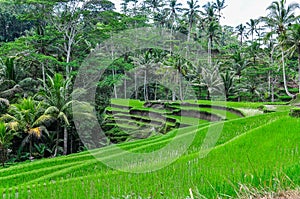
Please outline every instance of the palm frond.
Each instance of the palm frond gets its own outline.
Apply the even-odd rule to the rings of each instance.
[[[42,134],[42,129],[39,127],[34,128],[30,129],[28,133],[31,135],[33,135],[38,138],[40,138]]]
[[[13,121],[17,121],[17,118],[9,114],[5,114],[0,117],[0,121],[3,121],[7,123]]]
[[[50,126],[50,124],[56,121],[56,118],[51,115],[47,114],[49,115],[43,115],[38,118],[33,124],[32,126],[36,127],[39,126]]]
[[[8,128],[11,130],[16,132],[20,130],[20,123],[15,121],[13,122],[9,122],[8,124]]]
[[[66,125],[70,125],[69,122],[69,121],[65,113],[61,112],[60,112],[58,116],[58,118],[62,120],[62,122],[63,120]]]
[[[59,114],[59,112],[60,112],[58,108],[54,106],[52,106],[48,107],[45,111],[44,114],[48,115],[53,114]]]

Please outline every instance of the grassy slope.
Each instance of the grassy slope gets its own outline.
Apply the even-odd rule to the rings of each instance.
[[[109,198],[113,196],[118,197],[132,195],[132,199],[140,195],[144,198],[150,196],[154,198],[183,198],[189,195],[189,188],[196,190],[210,198],[215,196],[219,193],[234,194],[234,188],[240,183],[249,183],[255,186],[275,186],[272,178],[284,176],[283,171],[296,183],[300,183],[299,158],[298,148],[300,141],[300,135],[298,131],[300,127],[300,120],[291,118],[285,113],[275,113],[246,118],[237,119],[225,122],[222,133],[214,149],[205,158],[201,158],[199,153],[201,145],[209,127],[188,127],[183,130],[183,134],[174,138],[184,141],[192,132],[197,131],[194,141],[185,154],[174,163],[158,171],[142,174],[136,174],[121,172],[110,169],[86,152],[53,159],[41,160],[32,163],[22,164],[6,169],[0,170],[0,189],[18,186],[18,193],[24,198],[28,196],[27,186],[31,185],[30,189],[31,198]],[[122,148],[136,152],[149,152],[166,145],[178,133],[174,131],[167,135],[155,137],[145,140],[122,144]],[[93,151],[94,155],[118,160],[122,156],[109,147]],[[9,195],[10,191],[6,189],[6,194]]]
[[[196,189],[208,196],[216,195],[216,192],[233,194],[233,188],[229,182],[236,184],[240,182],[256,185],[269,184],[268,180],[280,170],[290,174],[293,181],[299,182],[299,174],[299,166],[299,153],[297,149],[300,142],[300,136],[297,130],[300,126],[300,121],[281,114],[255,116],[255,117],[226,122],[221,136],[215,149],[205,158],[199,158],[199,144],[205,134],[205,127],[198,131],[194,142],[186,154],[174,163],[163,169],[155,172],[143,174],[134,174],[118,172],[108,168],[86,153],[53,159],[39,161],[29,164],[23,164],[1,171],[1,187],[10,187],[15,185],[47,182],[45,186],[36,186],[31,188],[31,193],[34,198],[44,196],[40,193],[54,194],[58,197],[68,194],[81,199],[81,193],[95,194],[99,197],[118,196],[127,195],[132,193],[139,194],[145,197],[151,195],[155,198],[166,196],[170,198],[182,198],[188,195],[188,188]],[[172,132],[170,135],[122,145],[125,149],[138,151],[148,151],[161,146],[172,137]],[[113,152],[107,149],[94,151],[112,156]],[[20,188],[19,192],[26,195],[25,190]],[[117,153],[115,159],[119,158]],[[210,186],[214,187],[215,191]]]

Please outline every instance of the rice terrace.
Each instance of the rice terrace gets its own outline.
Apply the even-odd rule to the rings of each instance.
[[[203,1],[193,0],[110,0],[0,0],[0,188],[0,198],[7,199],[60,199],[212,199],[216,198],[257,199],[300,199],[300,4],[289,0],[243,1],[238,2],[222,0]],[[239,3],[245,3],[242,10]]]

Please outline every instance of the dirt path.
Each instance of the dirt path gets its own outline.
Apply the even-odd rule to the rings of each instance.
[[[274,195],[274,194],[262,197],[256,198],[259,199],[300,199],[300,191],[284,191],[286,192],[281,192],[278,194]]]

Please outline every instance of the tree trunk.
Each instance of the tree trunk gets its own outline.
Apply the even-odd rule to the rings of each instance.
[[[7,149],[3,147],[0,147],[0,157],[3,168],[5,165],[5,163],[7,159]]]
[[[183,94],[181,81],[181,77],[179,72],[177,69],[177,80],[179,87],[179,96],[181,101],[183,101]]]
[[[274,85],[275,81],[273,78],[271,88],[271,101],[274,102]]]
[[[295,96],[291,94],[288,90],[286,77],[285,70],[285,64],[284,55],[283,46],[281,46],[281,50],[282,62],[283,75],[284,87],[287,95],[291,97],[293,97]]]
[[[117,94],[117,90],[115,80],[115,73],[114,69],[112,69],[113,81],[114,93],[116,100],[118,98]]]
[[[58,122],[57,127],[56,133],[57,132],[56,138],[55,151],[53,156],[56,157],[58,152],[59,139],[59,135],[60,127],[59,129],[60,125],[60,122]]]
[[[71,71],[69,64],[70,62],[71,52],[71,48],[70,44],[68,44],[67,51],[66,64],[67,62],[66,69],[66,74],[67,78],[69,78]]]
[[[64,148],[63,155],[67,155],[68,140],[68,133],[67,128],[68,127],[64,126]]]
[[[30,140],[30,144],[29,142],[30,146],[29,147],[30,159],[32,158],[32,136],[30,136],[29,138]]]
[[[240,94],[240,89],[238,89],[238,101],[239,103],[241,99]],[[240,87],[240,74],[238,77],[238,82]]]
[[[176,95],[175,91],[172,90],[172,101],[176,101]]]
[[[190,41],[191,33],[192,25],[192,21],[190,21],[189,25],[188,36],[187,41],[189,42]]]
[[[74,153],[73,152],[73,138],[71,133],[70,135],[70,154]]]
[[[154,86],[155,84],[154,91],[154,99],[156,102],[157,98],[157,82],[155,82]]]
[[[208,63],[210,68],[212,65],[212,49],[211,51],[212,47],[212,39],[210,35],[208,43]]]
[[[126,71],[123,73],[125,73],[124,78],[125,76],[124,81],[124,97],[126,100],[127,96],[127,84],[126,79],[127,75],[126,77]]]
[[[207,100],[211,99],[210,98],[210,94],[208,86],[207,88]]]
[[[135,95],[135,99],[139,98],[138,97],[137,83],[137,73],[135,69],[134,77],[134,81]]]
[[[300,44],[298,47],[298,80],[299,92],[300,94]]]
[[[147,90],[147,71],[145,68],[144,77],[144,100],[147,101],[148,101],[148,98],[147,93],[148,95]]]
[[[42,64],[42,72],[43,84],[44,91],[46,88],[46,82],[45,84],[46,80],[45,73],[45,67],[43,62]]]

